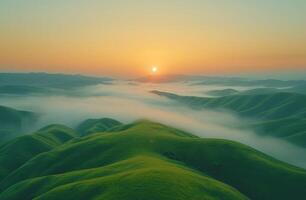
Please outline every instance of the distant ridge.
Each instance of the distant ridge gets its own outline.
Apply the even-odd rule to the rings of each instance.
[[[133,80],[137,82],[160,83],[183,82],[189,82],[193,85],[214,85],[237,86],[252,86],[275,87],[295,87],[301,85],[306,85],[306,80],[289,80],[267,79],[252,79],[241,77],[219,76],[211,76],[191,75],[170,74],[166,75],[152,75],[138,78]]]
[[[24,86],[44,87],[51,88],[70,88],[90,85],[101,84],[107,84],[114,79],[103,77],[98,77],[79,75],[60,74],[42,73],[0,73],[0,86],[19,86],[17,85]]]
[[[287,140],[295,144],[306,147],[306,95],[294,93],[289,93],[285,92],[281,93],[240,95],[232,95],[212,98],[191,96],[182,96],[171,93],[156,91],[152,91],[152,93],[171,99],[196,109],[203,108],[224,110],[233,111],[242,116],[260,120],[256,123],[247,124],[259,131],[259,133]]]

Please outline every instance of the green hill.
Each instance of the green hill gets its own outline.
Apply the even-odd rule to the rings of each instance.
[[[8,140],[29,129],[36,121],[38,116],[34,113],[33,112],[17,110],[15,109],[3,106],[0,106],[0,144]]]
[[[100,119],[88,119],[81,123],[81,125],[80,123],[76,129],[82,136],[87,135],[98,132],[103,132],[120,125],[122,125],[122,123],[116,120],[108,118],[102,118]]]
[[[151,91],[155,94],[169,98],[196,109],[205,108],[212,109],[233,111],[241,116],[256,119],[259,121],[248,125],[258,130],[258,133],[281,138],[301,146],[306,147],[306,95],[294,93],[277,93],[267,94],[245,95],[235,95],[213,98],[186,96],[181,96],[174,94],[156,91]]]
[[[306,194],[306,171],[276,160],[247,146],[234,142],[217,139],[202,139],[185,132],[160,124],[147,121],[140,121],[135,123],[114,128],[109,132],[97,133],[84,137],[74,139],[50,151],[37,155],[16,170],[12,170],[0,183],[1,194],[0,199],[73,199],[146,199],[153,200],[214,199],[258,199],[262,200],[285,199],[303,199]]]
[[[4,178],[10,172],[18,168],[27,161],[32,158],[39,154],[50,150],[60,145],[77,136],[74,130],[64,126],[60,125],[51,125],[44,128],[33,134],[19,137],[1,146],[0,147],[0,180]]]

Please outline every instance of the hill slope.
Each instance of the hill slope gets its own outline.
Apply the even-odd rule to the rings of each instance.
[[[269,199],[292,199],[292,195],[298,199],[302,199],[306,194],[306,171],[281,162],[244,145],[230,141],[214,139],[201,139],[179,130],[156,123],[145,121],[140,121],[135,123],[116,128],[109,132],[92,134],[86,137],[74,139],[50,151],[40,154],[9,174],[0,184],[1,193],[0,199],[17,199],[21,197],[25,199],[152,199],[245,199],[249,198],[262,200]]]
[[[306,147],[306,95],[291,93],[277,93],[267,94],[245,95],[234,95],[215,98],[198,97],[190,96],[180,96],[175,94],[156,91],[151,91],[158,95],[163,96],[197,109],[202,108],[225,110],[233,111],[241,116],[258,119],[258,123],[248,124],[253,128],[257,129],[259,133],[284,139],[300,146]]]
[[[60,125],[52,125],[47,127],[46,127],[31,135],[27,135],[19,137],[8,142],[0,147],[0,180],[2,179],[12,171],[18,168],[27,161],[32,158],[39,154],[50,150],[60,145],[77,136],[77,134],[71,129],[67,127]]]
[[[103,118],[99,119],[88,119],[81,123],[80,123],[76,129],[82,136],[92,134],[92,133],[103,132],[120,125],[122,125],[122,123],[116,120],[108,118]]]

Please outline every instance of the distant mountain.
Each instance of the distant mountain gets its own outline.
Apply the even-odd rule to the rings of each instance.
[[[272,87],[293,87],[306,84],[306,80],[285,80],[269,79],[257,80],[241,78],[213,78],[209,79],[205,79],[199,82],[195,83],[195,85],[216,85],[235,86],[253,86]]]
[[[100,84],[107,83],[113,79],[102,77],[95,77],[79,75],[60,74],[38,73],[0,73],[0,85],[19,85],[34,86],[38,86],[56,88],[63,88],[78,87],[82,86]]]
[[[196,109],[203,108],[224,110],[233,111],[242,116],[258,119],[258,123],[248,124],[248,125],[258,130],[259,133],[284,139],[298,145],[306,147],[306,95],[291,93],[254,94],[248,95],[234,95],[212,98],[189,96],[180,96],[175,94],[157,91],[151,91],[154,93],[174,100]]]
[[[237,86],[252,86],[273,87],[294,87],[300,85],[306,85],[306,80],[288,80],[266,79],[251,79],[242,77],[216,76],[211,76],[189,75],[175,75],[152,75],[135,79],[133,81],[140,82],[160,83],[183,82],[189,82],[193,85],[214,85]]]
[[[110,132],[98,133],[68,141],[50,151],[46,151],[31,158],[18,168],[12,169],[0,183],[0,200],[29,199],[75,199],[147,199],[151,200],[222,199],[286,200],[293,199],[303,199],[306,194],[306,171],[281,162],[244,145],[234,142],[216,139],[201,139],[188,133],[160,124],[148,121],[141,121],[115,128]],[[0,156],[4,155],[0,151]],[[6,153],[8,158],[11,156]]]
[[[12,138],[17,136],[19,134],[28,130],[34,125],[38,118],[38,117],[35,113],[27,111],[23,111],[3,106],[0,106],[0,144]]]
[[[179,82],[184,82],[194,80],[201,80],[202,78],[201,76],[197,76],[179,75],[152,75],[148,76],[135,79],[134,80],[134,81],[139,82],[143,82],[160,83]]]
[[[56,74],[40,73],[0,73],[0,94],[15,94],[19,95],[34,94],[43,94],[61,92],[61,90],[73,89],[75,88],[93,85],[102,84],[110,84],[113,79],[101,77],[94,77],[79,75]]]
[[[40,93],[47,93],[50,91],[46,88],[32,86],[22,85],[0,85],[0,94],[20,94],[22,95]]]
[[[225,81],[223,80],[234,81],[239,81],[244,80],[244,78],[234,77],[220,77],[195,75],[181,75],[173,74],[170,74],[166,75],[152,75],[144,77],[138,78],[133,80],[137,82],[142,82],[161,83],[181,82],[190,82],[199,84],[202,81],[221,82]]]
[[[99,119],[88,119],[81,123],[80,123],[76,129],[82,136],[87,135],[94,133],[107,131],[117,126],[122,125],[122,123],[116,120],[108,118],[103,118]]]

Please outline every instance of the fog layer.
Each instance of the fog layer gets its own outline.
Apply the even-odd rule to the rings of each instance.
[[[112,85],[100,85],[79,89],[71,96],[50,96],[2,97],[0,100],[0,104],[18,109],[29,110],[39,113],[41,117],[36,129],[48,124],[59,123],[74,127],[86,118],[93,118],[110,117],[121,121],[125,123],[129,123],[143,118],[162,123],[184,130],[204,138],[222,138],[237,141],[255,148],[263,152],[276,158],[301,167],[306,168],[306,149],[291,144],[281,140],[268,137],[262,137],[249,130],[234,128],[241,126],[245,121],[229,113],[206,110],[196,111],[179,105],[172,101],[150,93],[151,90],[158,90],[175,93],[183,95],[190,95],[205,96],[206,91],[218,89],[225,89],[220,86],[216,87],[212,86],[192,86],[184,83],[160,84],[133,84],[126,82],[117,82]],[[240,90],[251,89],[244,87],[232,87],[233,89]]]

